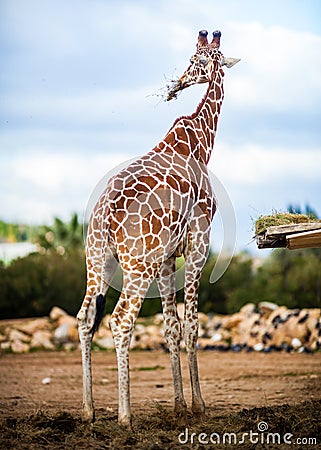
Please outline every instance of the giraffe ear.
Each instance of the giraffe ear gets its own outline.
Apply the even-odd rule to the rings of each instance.
[[[235,58],[226,58],[224,57],[222,62],[222,66],[226,65],[229,68],[233,67],[234,65],[238,63],[241,59]]]

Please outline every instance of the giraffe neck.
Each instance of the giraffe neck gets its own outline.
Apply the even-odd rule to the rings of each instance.
[[[214,143],[217,128],[218,120],[224,95],[223,86],[223,70],[219,70],[209,84],[207,91],[199,106],[199,111],[195,118],[192,119],[196,128],[200,128],[201,132],[199,136],[200,140],[200,155],[203,161],[207,164],[210,158]]]
[[[165,139],[177,152],[185,155],[186,157],[191,155],[196,159],[200,160],[207,165],[210,158],[214,143],[218,120],[224,95],[223,86],[223,72],[221,69],[216,72],[214,77],[210,82],[206,93],[193,114],[189,116],[183,116],[177,119],[170,130]]]

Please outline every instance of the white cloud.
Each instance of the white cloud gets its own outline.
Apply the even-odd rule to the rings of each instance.
[[[254,106],[259,109],[268,107],[273,110],[290,111],[294,108],[298,111],[298,115],[309,108],[320,109],[321,95],[321,79],[319,75],[321,71],[321,36],[307,32],[299,32],[279,26],[265,26],[260,23],[248,23],[234,22],[228,24],[227,33],[229,41],[237,34],[238,39],[228,43],[229,47],[233,47],[233,56],[241,57],[241,62],[238,66],[238,72],[231,79],[229,83],[229,95],[235,103],[244,106]]]
[[[31,155],[23,154],[15,161],[15,172],[14,176],[35,186],[49,192],[59,192],[67,186],[75,189],[84,186],[94,185],[98,180],[114,167],[129,159],[130,155],[108,154],[104,155],[100,154],[87,155],[83,154],[44,154],[35,152]]]
[[[89,89],[78,94],[62,95],[52,93],[42,93],[36,98],[32,95],[12,95],[6,106],[7,112],[16,116],[30,117],[34,120],[43,120],[48,121],[54,119],[58,121],[63,119],[72,122],[91,124],[100,124],[111,119],[116,112],[122,112],[125,114],[132,114],[137,104],[141,107],[146,106],[148,102],[145,98],[152,92],[157,91],[158,87],[152,86],[145,86],[134,90],[129,88],[104,90],[96,89]]]
[[[296,184],[300,184],[304,185],[305,182],[321,182],[320,176],[321,158],[321,149],[312,148],[308,149],[297,148],[295,149],[270,147],[259,146],[251,144],[236,148],[230,146],[219,142],[215,147],[209,165],[210,169],[220,178],[240,185],[258,187],[267,183],[280,182],[291,185],[295,179]]]
[[[9,164],[0,165],[0,177],[4,186],[4,180],[8,180],[8,173],[10,173],[10,184],[0,190],[1,217],[10,220],[18,220],[35,222],[50,221],[54,215],[68,217],[71,211],[77,211],[83,213],[86,207],[86,203],[99,181],[103,177],[115,167],[133,157],[127,154],[77,154],[44,153],[39,151],[22,153]]]

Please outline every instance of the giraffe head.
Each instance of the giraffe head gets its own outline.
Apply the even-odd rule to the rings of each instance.
[[[225,58],[219,50],[221,34],[218,30],[213,32],[213,38],[210,44],[207,39],[208,33],[205,29],[199,32],[196,49],[196,53],[191,57],[189,66],[182,76],[169,87],[166,100],[169,101],[174,98],[177,98],[178,92],[194,84],[209,83],[214,77],[216,72],[220,71],[222,66],[226,65],[229,68],[235,65],[241,59],[231,58]]]

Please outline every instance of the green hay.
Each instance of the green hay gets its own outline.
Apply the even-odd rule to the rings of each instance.
[[[306,223],[315,222],[315,219],[303,214],[289,213],[276,213],[272,215],[261,216],[256,220],[255,225],[255,231],[256,235],[264,234],[270,226],[290,225],[302,223]]]

